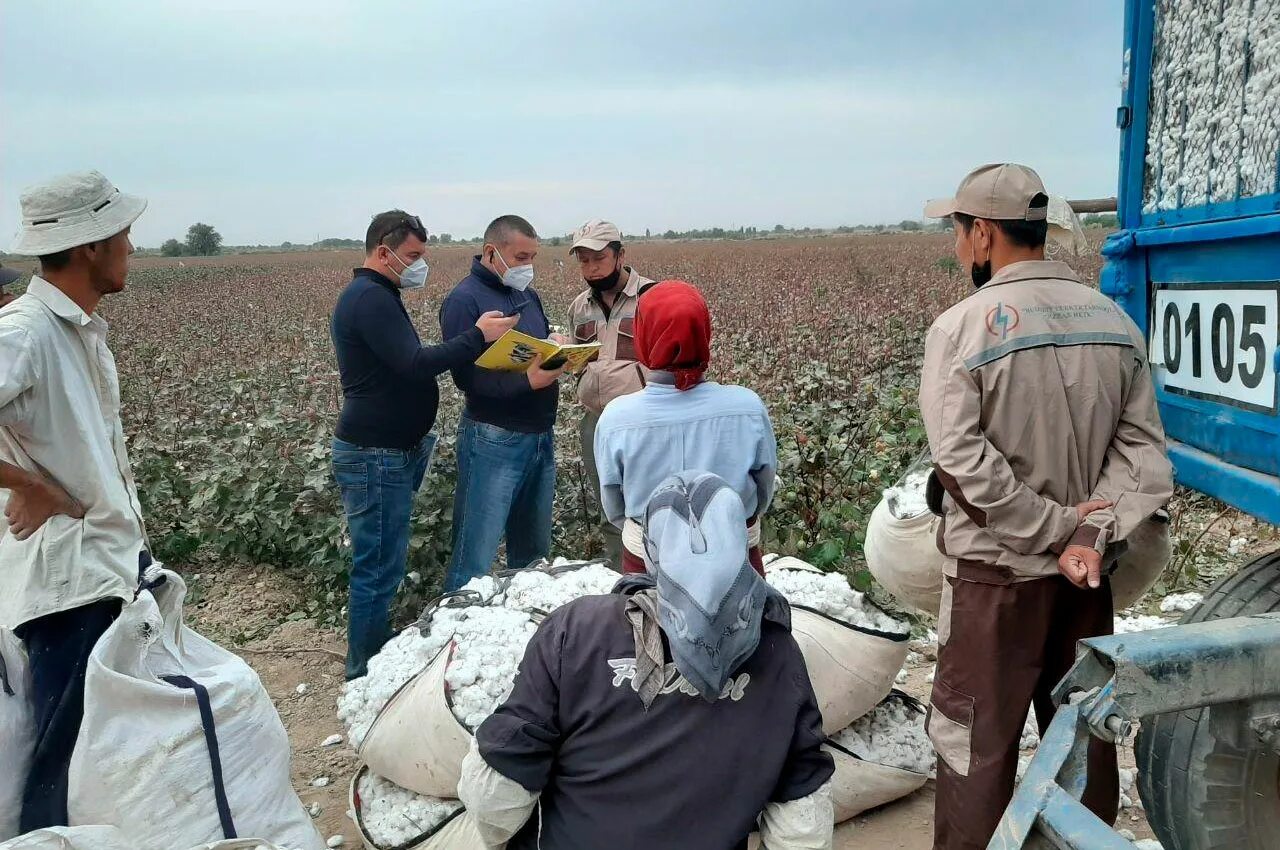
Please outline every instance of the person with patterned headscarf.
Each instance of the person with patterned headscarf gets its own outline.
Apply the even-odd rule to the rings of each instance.
[[[486,846],[514,850],[586,848],[746,849],[750,832],[759,830],[762,845],[770,850],[831,850],[834,814],[829,784],[835,767],[824,749],[821,716],[800,649],[792,635],[789,603],[755,571],[745,555],[746,517],[739,494],[716,474],[687,469],[660,482],[646,508],[643,541],[647,574],[625,576],[611,594],[578,598],[551,613],[530,640],[509,697],[478,727],[457,791]]]

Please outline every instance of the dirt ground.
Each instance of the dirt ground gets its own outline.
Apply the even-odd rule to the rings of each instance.
[[[320,743],[332,735],[345,733],[334,708],[343,684],[344,635],[334,629],[319,629],[311,619],[287,619],[304,605],[299,582],[271,568],[229,567],[183,571],[192,589],[186,617],[190,626],[239,653],[256,669],[279,711],[293,746],[293,782],[305,806],[319,806],[316,822],[324,838],[344,835],[347,847],[360,847],[359,837],[348,815],[348,785],[359,764],[353,752],[345,743],[323,748]],[[932,844],[933,781],[918,793],[838,826],[836,850],[928,850]],[[923,657],[908,669],[908,680],[899,688],[927,700],[932,662]],[[1119,826],[1132,830],[1138,838],[1153,837],[1140,810],[1135,808],[1122,812]],[[1121,766],[1133,767],[1132,750],[1121,752]]]

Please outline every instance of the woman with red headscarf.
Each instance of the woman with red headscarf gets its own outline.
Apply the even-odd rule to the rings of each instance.
[[[607,518],[623,529],[623,570],[644,573],[643,520],[650,495],[669,476],[689,470],[713,473],[726,481],[740,496],[749,522],[748,539],[752,564],[762,573],[759,520],[772,499],[777,462],[777,449],[771,422],[762,400],[750,389],[705,380],[710,359],[711,317],[705,300],[695,287],[683,281],[669,280],[650,287],[640,298],[634,323],[637,358],[650,371],[644,390],[612,400],[600,417],[595,439],[595,453],[601,481],[601,499]]]

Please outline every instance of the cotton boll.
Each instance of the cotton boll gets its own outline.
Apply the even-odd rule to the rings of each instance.
[[[493,576],[489,575],[474,578],[467,582],[460,590],[477,593],[483,599],[487,601],[492,599],[499,591],[499,587],[497,579]]]
[[[863,717],[835,735],[833,741],[866,761],[933,776],[936,765],[934,749],[925,731],[924,715],[897,698],[888,698]]]

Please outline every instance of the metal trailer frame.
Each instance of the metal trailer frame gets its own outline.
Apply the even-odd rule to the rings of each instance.
[[[1081,641],[1077,663],[1053,692],[1058,711],[988,846],[988,850],[1016,850],[1028,845],[1037,834],[1061,850],[1132,850],[1133,845],[1101,821],[1080,802],[1085,786],[1088,744],[1093,736],[1113,743],[1129,738],[1141,717],[1211,705],[1211,720],[1220,736],[1241,742],[1251,735],[1262,745],[1280,749],[1280,614],[1268,614]]]
[[[1125,0],[1124,87],[1116,121],[1122,132],[1119,178],[1118,211],[1121,230],[1110,237],[1102,249],[1106,262],[1100,287],[1128,313],[1150,339],[1156,280],[1161,288],[1191,288],[1208,283],[1226,287],[1280,289],[1280,193],[1167,211],[1143,212],[1143,197],[1157,0]],[[1168,391],[1156,367],[1157,396],[1178,481],[1273,524],[1280,524],[1280,388],[1271,410],[1246,409],[1216,400]],[[1273,357],[1275,372],[1280,375],[1280,346]],[[1280,160],[1276,170],[1280,187]]]

